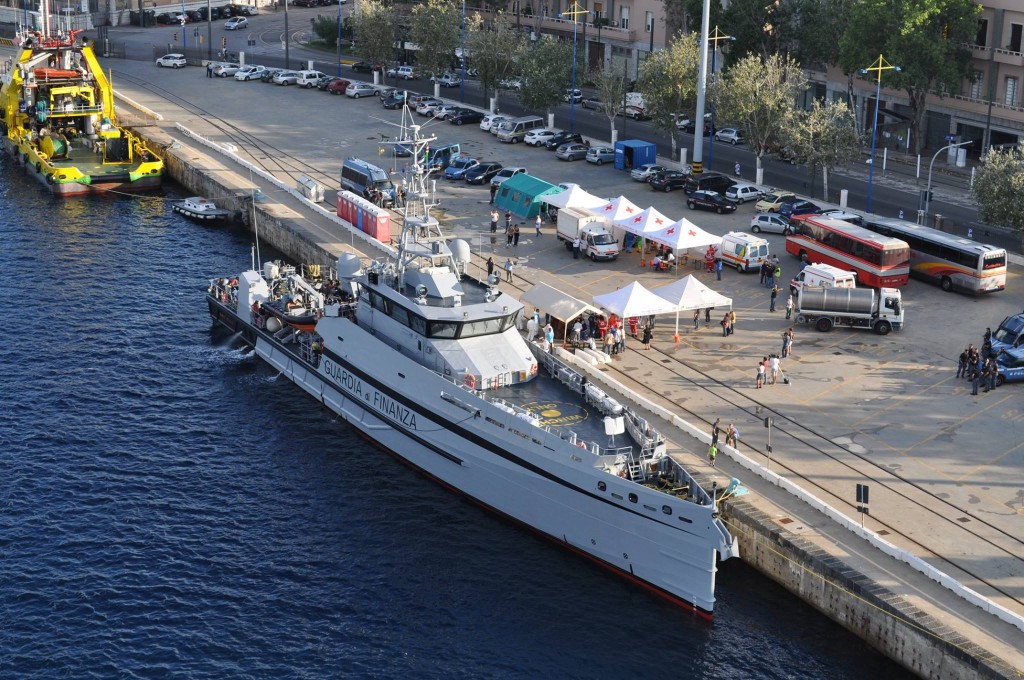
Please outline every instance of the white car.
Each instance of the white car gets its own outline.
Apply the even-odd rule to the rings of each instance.
[[[725,195],[726,197],[735,201],[740,205],[747,201],[758,200],[763,197],[764,192],[753,184],[746,182],[738,182],[726,190]]]
[[[453,103],[449,104],[444,104],[435,108],[433,112],[434,116],[442,120],[446,120],[457,110],[461,108],[459,105]]]
[[[496,133],[497,128],[500,128],[501,124],[508,120],[506,116],[496,115],[489,115],[484,117],[479,126],[481,130],[488,131],[494,133]]]
[[[437,83],[442,87],[457,87],[461,85],[462,81],[461,77],[458,75],[450,73],[446,73],[438,77],[432,77],[431,80]]]
[[[759,213],[752,216],[750,224],[750,231],[754,233],[766,232],[770,233],[789,234],[789,223],[787,219],[775,213]]]
[[[556,131],[548,129],[535,129],[535,130],[528,131],[523,140],[526,145],[535,146],[541,146],[545,145],[547,141],[556,135]]]
[[[736,145],[745,143],[743,131],[735,128],[725,128],[718,131],[714,134],[714,140],[726,142]]]
[[[303,70],[299,72],[299,77],[296,81],[297,85],[304,88],[309,89],[316,87],[320,79],[326,77],[325,73],[315,70]]]
[[[526,167],[504,167],[491,179],[491,186],[497,187],[502,183],[513,176],[527,172]]]
[[[187,63],[185,56],[182,54],[173,53],[175,54],[168,54],[156,59],[156,65],[162,67],[178,68],[185,67]]]
[[[247,65],[240,68],[234,75],[235,80],[242,81],[259,80],[266,71],[267,69],[261,65]]]
[[[236,63],[223,62],[216,65],[213,70],[213,75],[226,78],[233,76],[240,70],[240,65]]]
[[[583,98],[583,92],[579,89],[569,90],[567,89],[564,93],[562,97],[563,102],[568,102],[573,101],[576,103],[580,103]]]
[[[372,85],[365,83],[354,82],[349,84],[345,91],[345,95],[348,97],[357,99],[366,96],[378,95],[378,89]]]
[[[655,164],[644,164],[632,170],[630,174],[631,179],[642,182],[646,182],[653,176],[666,170],[665,167]]]
[[[412,66],[400,66],[397,68],[392,68],[387,71],[387,76],[402,78],[408,80],[418,79]]]
[[[416,108],[417,113],[422,116],[433,116],[438,108],[443,106],[445,103],[437,99],[427,98],[420,101]]]
[[[292,85],[296,83],[299,77],[299,73],[296,71],[285,70],[279,72],[273,76],[272,83],[280,85]]]
[[[682,113],[673,114],[673,119],[675,123],[676,129],[683,130],[689,127],[691,123],[690,117],[686,114]]]
[[[518,79],[504,79],[499,81],[498,86],[501,89],[509,89],[519,91],[522,89],[522,82]]]
[[[862,216],[858,214],[839,209],[831,209],[829,210],[825,210],[820,213],[822,215],[849,222],[858,226],[863,226],[864,220]]]
[[[248,21],[245,17],[237,16],[227,20],[223,26],[224,30],[239,30],[248,27]]]

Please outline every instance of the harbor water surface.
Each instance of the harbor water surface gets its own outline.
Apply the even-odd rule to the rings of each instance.
[[[716,619],[710,624],[633,586],[521,527],[503,521],[422,477],[354,434],[351,429],[210,324],[204,296],[209,277],[235,275],[249,265],[252,236],[242,229],[195,225],[169,211],[171,196],[82,198],[57,202],[6,158],[0,160],[0,269],[6,282],[0,451],[0,678],[563,678],[905,678],[908,674],[736,559],[720,565]]]

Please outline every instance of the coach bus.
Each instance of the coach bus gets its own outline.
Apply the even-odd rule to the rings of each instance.
[[[864,226],[868,229],[881,235],[897,238],[909,243],[911,274],[916,277],[937,284],[945,291],[957,290],[975,295],[1004,290],[1006,285],[1007,255],[1004,249],[981,243],[910,222],[892,219],[868,217]]]
[[[786,251],[808,262],[821,262],[857,272],[857,283],[877,288],[902,286],[908,284],[910,268],[910,248],[905,241],[880,234],[839,219],[814,214],[791,217],[790,232],[786,239]]]

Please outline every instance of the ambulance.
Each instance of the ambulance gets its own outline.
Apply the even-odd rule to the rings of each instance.
[[[856,272],[844,270],[831,265],[820,263],[815,263],[804,267],[790,283],[792,295],[796,295],[803,285],[842,288],[856,288]]]
[[[766,239],[743,232],[729,232],[723,236],[721,249],[719,255],[724,263],[733,266],[740,272],[747,272],[759,270],[763,261],[769,260],[769,244]]]

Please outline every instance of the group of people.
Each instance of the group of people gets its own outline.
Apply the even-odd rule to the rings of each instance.
[[[985,393],[996,388],[999,374],[998,367],[996,360],[1000,352],[993,352],[991,342],[991,331],[989,327],[984,334],[981,348],[976,348],[973,344],[969,344],[959,356],[956,377],[970,380],[972,385],[971,395],[977,395],[980,386]]]
[[[785,383],[787,380],[782,372],[780,356],[773,353],[765,357],[757,364],[756,384],[756,388],[759,389],[768,384],[775,384],[781,375]]]
[[[781,281],[781,277],[782,273],[779,259],[777,255],[772,255],[771,259],[763,261],[760,268],[760,285],[770,288],[776,287]]]
[[[721,425],[721,419],[717,417],[712,425],[711,440],[708,452],[709,463],[714,467],[716,464],[719,440],[723,431]],[[740,434],[738,429],[734,423],[730,423],[725,431],[724,444],[738,450],[738,438]]]

